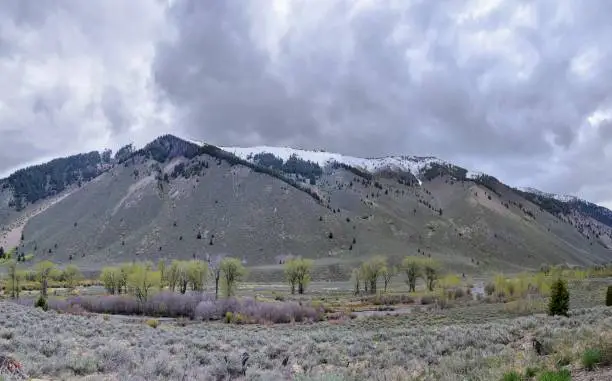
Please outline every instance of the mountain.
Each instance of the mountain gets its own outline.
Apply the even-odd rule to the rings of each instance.
[[[515,189],[486,174],[476,173],[433,157],[400,156],[366,159],[332,153],[276,147],[218,147],[165,135],[138,150],[128,145],[111,158],[108,151],[59,159],[43,165],[24,169],[0,182],[0,223],[4,232],[0,239],[0,246],[19,246],[19,252],[33,254],[33,261],[48,259],[61,263],[73,263],[87,270],[96,270],[107,264],[138,260],[206,258],[210,254],[226,254],[241,258],[251,269],[251,279],[270,279],[281,276],[280,262],[290,254],[316,259],[317,277],[345,279],[358,262],[373,255],[382,254],[398,261],[406,255],[419,255],[436,258],[457,271],[475,272],[537,268],[543,264],[585,265],[610,262],[612,258],[612,211],[575,198],[565,200],[533,190]]]

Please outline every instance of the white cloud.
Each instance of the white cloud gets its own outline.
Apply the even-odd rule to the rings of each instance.
[[[34,159],[134,141],[139,145],[166,131],[222,145],[289,145],[320,148],[355,155],[412,154],[435,155],[475,169],[487,171],[512,184],[530,186],[561,193],[573,193],[597,201],[611,200],[612,182],[612,125],[606,112],[612,107],[612,24],[608,21],[612,5],[609,1],[547,0],[528,2],[517,0],[476,1],[458,0],[427,1],[273,0],[235,1],[157,0],[59,1],[8,0],[0,4],[0,131],[7,147],[0,155],[0,168],[10,168]]]

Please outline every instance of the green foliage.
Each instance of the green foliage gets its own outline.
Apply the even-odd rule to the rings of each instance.
[[[456,166],[451,164],[445,164],[433,163],[427,167],[422,175],[427,180],[431,180],[437,177],[442,176],[450,176],[458,180],[465,180],[467,175],[467,170],[461,167]]]
[[[521,375],[517,372],[516,371],[512,371],[504,374],[502,378],[502,381],[521,381],[522,379]]]
[[[409,257],[404,258],[402,262],[402,269],[405,273],[407,278],[406,281],[409,287],[409,292],[416,292],[416,283],[417,279],[421,276],[422,266],[422,259],[418,257]]]
[[[187,261],[182,261],[174,260],[164,276],[164,280],[173,293],[177,288],[181,294],[185,294],[189,287],[194,291],[203,291],[209,272],[208,264],[205,262],[197,260]]]
[[[566,282],[559,278],[554,282],[552,286],[551,295],[548,308],[548,313],[550,316],[554,316],[558,315],[563,316],[568,316],[569,306],[569,301],[570,297]]]
[[[153,288],[159,285],[160,281],[160,273],[152,270],[151,265],[147,263],[143,265],[134,265],[131,272],[128,274],[127,281],[129,289],[138,299],[141,302],[146,302]]]
[[[150,327],[155,329],[156,328],[160,325],[160,323],[158,319],[148,319],[146,322],[146,324]]]
[[[61,192],[67,187],[82,181],[88,181],[95,177],[99,174],[98,166],[101,162],[100,152],[94,151],[86,154],[82,154],[56,159],[44,164],[28,167],[15,172],[7,178],[7,182],[14,193],[14,200],[12,206],[19,210],[23,208],[28,203],[33,203],[39,200]]]
[[[563,370],[555,371],[546,371],[541,374],[540,375],[537,380],[540,381],[571,381],[571,375],[570,371],[566,369],[561,369]]]
[[[41,308],[42,310],[47,311],[48,309],[48,303],[46,298],[41,294],[38,298],[35,303],[35,307],[37,308]]]
[[[242,278],[246,274],[246,270],[242,264],[241,261],[235,258],[227,257],[222,260],[220,264],[221,279],[222,283],[221,284],[224,295],[228,298],[235,295],[237,284]]]
[[[167,271],[167,275],[165,277],[169,288],[173,293],[177,287],[181,290],[184,289],[186,293],[187,286],[186,273],[185,269],[181,261],[176,260],[172,262],[170,267]],[[180,286],[183,285],[183,287]]]
[[[35,269],[37,281],[40,283],[40,288],[42,297],[46,298],[47,294],[48,282],[53,273],[56,269],[55,263],[48,261],[44,261],[37,264]]]
[[[531,367],[527,367],[525,370],[525,377],[529,379],[531,379],[536,376],[538,372],[538,368]]]
[[[167,286],[167,282],[168,272],[166,266],[166,264],[164,260],[159,260],[157,266],[157,270],[160,274],[160,282],[159,286],[160,290],[161,290]]]
[[[382,274],[383,270],[387,265],[386,258],[380,256],[376,256],[371,259],[363,263],[360,268],[360,276],[365,283],[366,292],[368,291],[373,294],[375,294],[377,290],[377,285],[378,279]]]
[[[606,306],[612,306],[612,285],[607,287],[606,298]]]
[[[18,273],[17,264],[14,260],[8,263],[8,272],[9,288],[8,288],[11,298],[19,298],[20,290],[21,288],[20,283],[22,279],[22,274]]]
[[[83,279],[83,277],[79,269],[74,265],[69,265],[64,269],[62,273],[62,277],[66,287],[70,289],[74,289],[76,285],[79,281]]]
[[[121,292],[121,282],[122,274],[120,268],[110,267],[104,267],[101,272],[100,279],[102,282],[106,291],[112,295],[116,294]]]
[[[427,259],[423,261],[422,269],[423,267],[423,274],[426,282],[427,288],[430,292],[434,290],[435,284],[439,276],[439,264],[435,261],[431,259]]]
[[[597,365],[602,362],[602,354],[600,350],[591,348],[590,349],[586,349],[582,355],[581,361],[584,368],[588,370],[594,370]]]
[[[0,257],[0,263],[4,263],[11,260],[14,256],[17,249],[18,248],[11,248],[13,249],[6,250],[2,249],[3,251],[1,256]],[[19,258],[16,259],[19,261]]]
[[[193,260],[186,263],[186,274],[188,282],[192,290],[194,291],[203,292],[204,288],[208,275],[208,264],[205,262],[197,260]]]
[[[296,285],[297,286],[299,294],[303,294],[310,281],[313,261],[308,259],[294,258],[296,259],[291,259],[285,262],[285,277],[290,286],[292,294],[295,294]]]

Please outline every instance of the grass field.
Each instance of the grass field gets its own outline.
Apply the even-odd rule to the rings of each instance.
[[[546,369],[552,370],[562,367],[568,368],[576,380],[607,380],[609,369],[604,367],[588,372],[584,368],[582,357],[586,349],[593,347],[612,349],[612,310],[603,306],[605,287],[609,279],[592,279],[571,283],[571,313],[569,318],[545,316],[543,300],[530,304],[524,301],[505,303],[459,303],[446,307],[416,308],[397,316],[372,316],[346,315],[318,323],[263,325],[259,324],[245,325],[189,321],[182,319],[152,319],[94,314],[79,316],[24,307],[10,302],[0,302],[0,352],[18,359],[31,377],[59,380],[305,380],[502,380],[505,373],[512,371],[537,377]],[[353,298],[346,289],[347,284],[317,283],[312,285],[310,298],[324,300],[334,308],[347,304]],[[245,284],[239,294],[269,298],[287,290],[282,285]],[[543,343],[547,354],[539,356],[531,346],[533,337]],[[243,369],[240,356],[246,352],[250,356]]]

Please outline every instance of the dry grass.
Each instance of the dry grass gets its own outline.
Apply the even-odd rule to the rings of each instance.
[[[564,357],[579,367],[581,354],[593,340],[602,340],[600,333],[612,330],[612,314],[605,307],[573,311],[571,318],[552,318],[544,316],[530,316],[511,319],[501,317],[505,312],[495,305],[486,305],[420,313],[396,317],[365,318],[312,324],[272,326],[252,325],[226,325],[222,323],[187,323],[183,321],[166,320],[153,331],[147,322],[137,318],[105,317],[101,315],[79,316],[46,312],[4,302],[0,306],[0,351],[12,355],[23,363],[28,374],[33,377],[60,379],[81,379],[88,375],[93,379],[166,380],[274,380],[291,379],[314,380],[410,380],[460,380],[469,374],[471,380],[498,380],[508,370],[525,371],[528,367],[549,368]],[[532,336],[548,344],[551,348],[551,356],[538,357],[530,346]],[[241,356],[246,351],[249,355],[245,377],[241,376]]]

